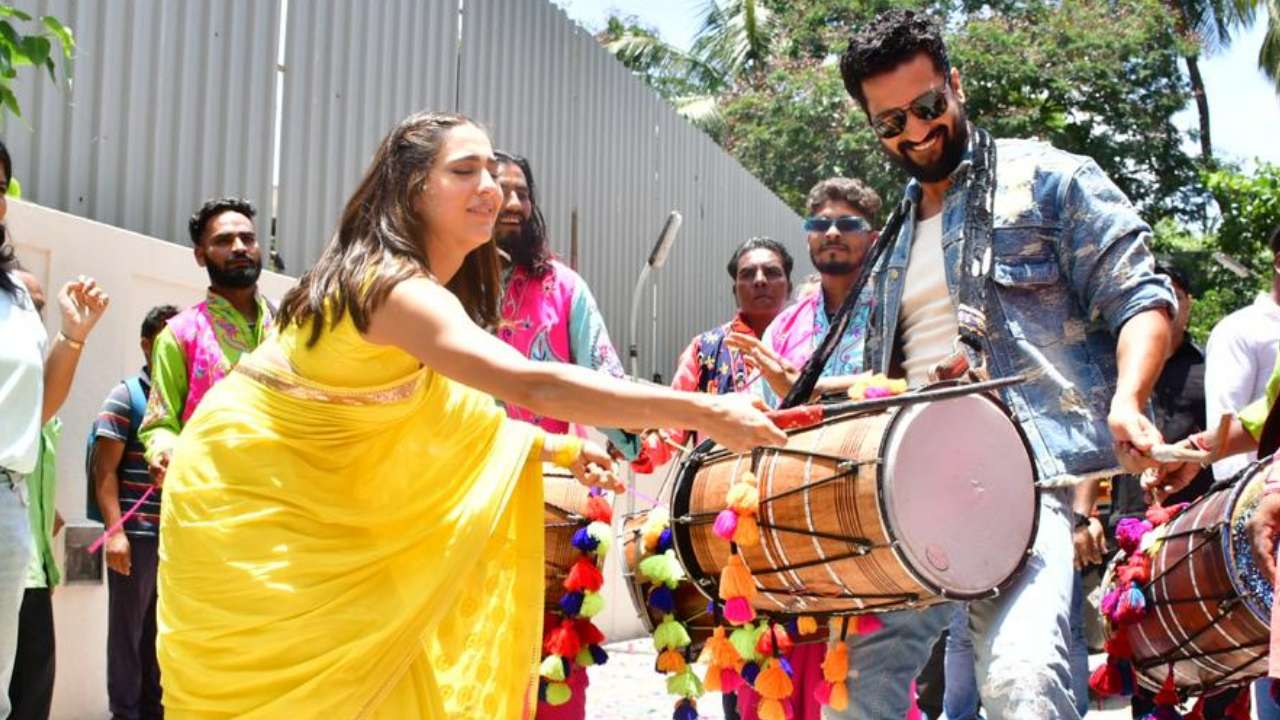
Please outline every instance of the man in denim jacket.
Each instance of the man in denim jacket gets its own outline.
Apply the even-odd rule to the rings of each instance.
[[[1150,230],[1123,195],[1092,161],[1029,140],[993,140],[966,120],[960,73],[949,65],[939,23],[926,15],[898,9],[881,15],[854,35],[840,63],[845,87],[864,110],[887,155],[913,177],[906,190],[903,227],[872,273],[875,301],[867,332],[867,366],[921,384],[958,364],[996,376],[1024,375],[1028,380],[1001,393],[1028,438],[1043,491],[1034,552],[1019,577],[996,598],[970,603],[970,622],[976,645],[979,690],[989,718],[1078,718],[1067,657],[1073,564],[1071,488],[1082,480],[1155,466],[1145,455],[1161,437],[1143,411],[1166,354],[1175,299],[1167,280],[1153,273],[1154,263],[1144,241]],[[943,604],[920,612],[896,613],[881,632],[851,638],[850,709],[829,718],[901,718],[907,710],[906,689],[955,609]]]

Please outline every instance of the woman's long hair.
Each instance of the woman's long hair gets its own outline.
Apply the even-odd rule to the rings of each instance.
[[[18,267],[15,251],[9,240],[6,228],[0,222],[0,293],[7,294],[12,299],[16,300],[19,295],[18,286],[9,273]],[[7,183],[12,177],[12,167],[10,155],[4,143],[0,140],[0,163],[3,167],[3,177]]]
[[[422,111],[406,118],[383,140],[361,182],[344,207],[337,232],[317,262],[283,298],[278,317],[279,327],[313,321],[307,345],[315,345],[326,324],[333,329],[348,312],[358,330],[367,333],[370,317],[398,283],[430,270],[428,259],[418,243],[424,229],[412,206],[436,162],[446,134],[454,127],[475,123],[463,115]],[[500,286],[498,253],[493,241],[470,252],[447,287],[456,294],[475,322],[485,327],[496,327]]]

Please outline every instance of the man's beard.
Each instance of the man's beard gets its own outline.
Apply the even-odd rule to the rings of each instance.
[[[816,253],[811,253],[811,262],[817,271],[823,275],[829,275],[842,276],[852,274],[858,270],[859,264],[841,260],[831,260],[825,261],[821,259],[821,250]]]
[[[530,270],[537,260],[537,243],[528,222],[521,222],[518,230],[510,232],[498,232],[495,239],[500,250],[506,253],[513,265]]]
[[[246,267],[230,268],[219,267],[210,261],[206,266],[210,282],[214,286],[239,289],[251,287],[257,283],[262,269],[259,262]]]
[[[926,165],[921,165],[911,160],[903,146],[911,144],[903,142],[899,144],[892,153],[887,153],[893,162],[907,172],[910,176],[923,183],[932,183],[939,182],[949,177],[960,163],[967,148],[968,138],[968,122],[964,110],[960,107],[953,134],[946,126],[939,126],[929,134],[940,133],[943,146],[942,151],[937,161]]]

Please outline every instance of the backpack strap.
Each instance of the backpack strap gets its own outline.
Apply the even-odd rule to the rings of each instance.
[[[98,421],[95,419],[91,424],[86,441],[85,462],[86,492],[86,517],[97,522],[104,522],[97,502],[92,469],[93,457],[96,445]],[[130,434],[137,435],[145,415],[147,396],[143,391],[140,376],[134,375],[123,380],[129,395]]]

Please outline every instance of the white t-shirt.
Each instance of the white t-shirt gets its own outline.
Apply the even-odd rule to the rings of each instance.
[[[1206,346],[1205,386],[1206,418],[1210,430],[1215,430],[1222,414],[1237,412],[1264,394],[1280,349],[1280,308],[1269,294],[1258,295],[1254,303],[1223,318],[1212,330]],[[1228,479],[1257,457],[1255,452],[1225,458],[1213,464],[1215,479]]]
[[[0,467],[22,474],[30,473],[35,467],[38,455],[43,396],[43,372],[47,333],[20,279],[11,272],[10,276],[17,286],[17,298],[0,290],[0,403]]]
[[[900,323],[903,342],[904,360],[903,366],[910,386],[914,387],[927,384],[929,370],[954,351],[954,344],[958,334],[958,323],[947,287],[942,246],[942,214],[938,213],[929,219],[917,222],[905,276]]]

